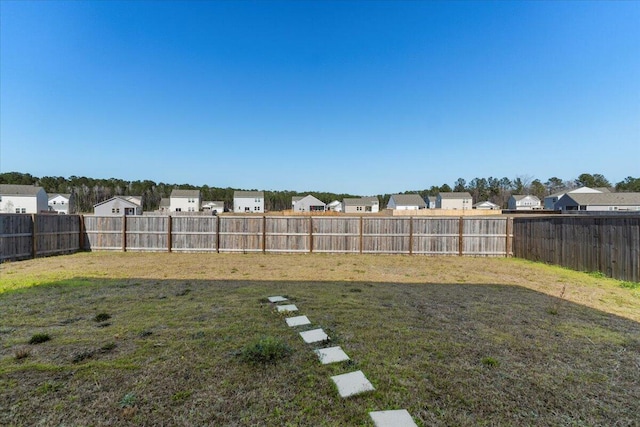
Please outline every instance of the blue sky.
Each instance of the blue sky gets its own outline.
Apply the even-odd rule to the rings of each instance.
[[[250,1],[132,1],[4,1],[0,2],[0,172],[22,171],[38,176],[84,176],[268,190],[310,190],[369,195],[427,188],[464,178],[516,176],[573,179],[582,173],[601,173],[614,183],[640,174],[640,2],[588,2]]]

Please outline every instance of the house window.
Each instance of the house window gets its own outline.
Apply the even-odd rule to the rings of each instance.
[[[53,202],[54,206],[56,203],[55,199]]]
[[[20,208],[16,208],[16,213],[20,213]]]
[[[256,206],[255,209],[255,211],[260,211],[260,207],[258,206]]]
[[[181,212],[181,208],[176,208],[175,212],[176,211],[177,212]]]
[[[112,213],[116,213],[115,208],[112,208]]]
[[[64,205],[65,204],[64,200],[60,202],[62,203],[60,204]],[[55,203],[55,202],[54,201],[54,203]]]

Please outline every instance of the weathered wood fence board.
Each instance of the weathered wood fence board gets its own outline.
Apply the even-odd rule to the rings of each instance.
[[[219,247],[219,252],[259,252],[264,251],[265,229],[264,227],[265,217],[220,217],[220,225],[219,238],[220,242]]]
[[[85,242],[84,247],[88,250],[123,250],[123,236],[126,231],[123,227],[124,217],[110,217],[84,216]]]
[[[360,239],[361,233],[360,229],[361,219],[352,217],[313,217],[313,252],[323,253],[360,253]]]
[[[514,218],[514,256],[563,266],[580,271],[599,271],[612,278],[640,282],[640,216],[614,217],[553,217],[537,218]]]
[[[2,214],[0,217],[0,238],[1,248],[0,260],[12,260],[27,259],[33,256],[32,250],[33,244],[33,221],[31,215],[11,214]]]
[[[171,250],[185,252],[216,252],[218,249],[218,217],[209,216],[191,217],[182,216],[178,217],[172,217],[166,219],[165,233],[171,220]],[[167,243],[166,237],[164,241],[166,249]]]
[[[41,256],[71,253],[80,249],[81,238],[80,217],[76,215],[41,215],[19,214],[0,214],[0,261],[26,259]]]

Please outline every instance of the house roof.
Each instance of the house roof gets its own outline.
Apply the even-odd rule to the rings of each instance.
[[[308,199],[307,202],[311,204],[309,205],[320,206],[318,205],[326,206],[326,204],[312,195],[308,195],[307,196],[300,198],[299,202],[301,200]]]
[[[200,191],[198,190],[189,190],[177,189],[173,189],[170,196],[172,198],[200,198]]]
[[[140,204],[139,204],[129,198],[132,196],[115,196],[111,198],[101,202],[94,205],[94,208],[103,204],[105,204],[115,200],[118,199],[126,204],[128,204],[132,207],[140,207]]]
[[[38,186],[26,185],[2,184],[0,184],[0,195],[30,196],[34,196],[38,194],[43,188]]]
[[[234,198],[264,198],[264,192],[262,191],[234,191]]]
[[[473,207],[485,206],[498,207],[500,206],[490,201],[482,201],[473,205]]]
[[[347,198],[343,199],[343,202],[344,206],[371,206],[379,204],[379,201],[377,197],[363,197],[361,198]]]
[[[51,200],[57,197],[62,197],[67,199],[68,200],[69,200],[71,196],[70,194],[65,194],[57,193],[48,196],[48,200]]]
[[[203,207],[206,206],[224,206],[224,201],[205,201],[201,203]]]
[[[440,192],[439,195],[441,199],[459,199],[472,198],[471,194],[468,192]]]
[[[540,201],[540,200],[537,196],[531,195],[514,195],[510,196],[513,197],[517,202],[526,198],[531,198],[529,199]]]
[[[640,193],[621,192],[619,193],[580,193],[566,194],[565,197],[572,200],[579,205],[606,206],[610,205],[621,206],[625,205],[634,206],[640,206]],[[563,198],[564,203],[566,203],[564,196]]]
[[[293,196],[292,199],[292,203],[298,202],[299,201],[303,199],[305,197],[303,196]]]
[[[394,201],[396,206],[421,206],[426,207],[426,203],[424,199],[418,194],[395,194],[390,196]]]

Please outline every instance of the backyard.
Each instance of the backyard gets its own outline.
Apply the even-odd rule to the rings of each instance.
[[[127,253],[93,252],[0,264],[0,425],[223,425],[227,426],[372,425],[368,411],[407,409],[418,426],[481,425],[637,425],[640,411],[640,288],[637,284],[511,258],[429,257],[422,256]],[[265,297],[284,294],[314,326],[323,328],[332,339],[327,345],[340,345],[352,360],[324,366],[298,335],[299,328],[291,328]],[[345,399],[340,398],[329,376],[361,369],[377,390]],[[246,350],[257,341],[268,336],[288,350],[270,364],[246,357]]]

